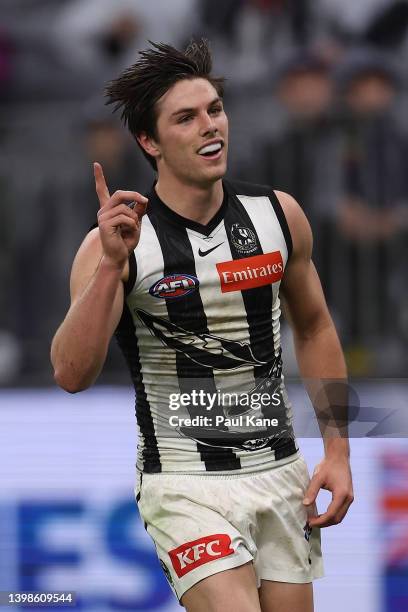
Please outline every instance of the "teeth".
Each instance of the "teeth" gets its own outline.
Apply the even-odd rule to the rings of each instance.
[[[221,150],[222,146],[221,143],[215,143],[206,146],[199,150],[199,154],[202,155],[209,153],[217,152],[217,151]]]

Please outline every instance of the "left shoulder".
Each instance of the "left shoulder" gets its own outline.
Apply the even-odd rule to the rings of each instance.
[[[250,197],[269,196],[274,197],[274,192],[271,186],[252,183],[237,180],[225,179],[223,181],[229,191],[233,192],[236,195],[246,196]]]
[[[275,190],[274,193],[281,206],[287,222],[292,239],[293,247],[293,257],[296,258],[296,256],[311,258],[313,243],[313,238],[311,228],[306,216],[301,207],[294,197],[287,193]]]

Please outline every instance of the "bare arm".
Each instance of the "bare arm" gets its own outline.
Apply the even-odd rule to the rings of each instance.
[[[71,306],[63,322],[56,333],[51,346],[51,359],[54,369],[54,377],[58,385],[70,392],[80,391],[89,387],[95,381],[101,370],[106,358],[109,342],[119,321],[122,312],[124,295],[121,270],[113,266],[103,257],[98,228],[85,239],[75,258],[71,274]]]
[[[128,277],[128,254],[139,243],[141,220],[146,208],[147,199],[136,192],[116,192],[111,197],[107,188],[101,167],[95,163],[95,173],[96,187],[100,204],[98,219],[99,228],[95,229],[86,237],[75,258],[72,269],[70,286],[71,292],[71,306],[64,320],[56,333],[51,346],[51,359],[54,370],[54,377],[58,385],[70,392],[80,391],[89,387],[95,381],[101,370],[106,358],[109,342],[120,319],[123,307],[124,295],[123,281]],[[137,203],[133,209],[129,208],[124,202],[133,200]]]
[[[311,526],[327,526],[341,521],[353,499],[351,476],[349,464],[349,441],[344,429],[338,427],[335,420],[327,421],[327,399],[326,390],[336,389],[337,397],[336,402],[340,401],[346,410],[347,396],[347,371],[340,343],[326,303],[319,278],[311,258],[312,250],[312,235],[310,227],[303,212],[295,200],[287,194],[276,192],[286,216],[293,240],[293,253],[285,272],[281,287],[281,295],[284,312],[293,330],[295,349],[299,368],[314,406],[322,434],[325,450],[325,458],[316,468],[305,499],[314,504],[319,488],[327,488],[333,492],[333,500],[326,513],[319,518],[310,520]],[[326,381],[333,381],[330,386]]]

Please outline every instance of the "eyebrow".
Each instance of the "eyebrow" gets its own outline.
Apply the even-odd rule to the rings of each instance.
[[[190,113],[195,111],[197,109],[193,108],[184,108],[174,112],[171,116],[173,117],[186,113]],[[214,99],[208,104],[208,108],[219,102],[222,102],[222,98],[218,97]]]

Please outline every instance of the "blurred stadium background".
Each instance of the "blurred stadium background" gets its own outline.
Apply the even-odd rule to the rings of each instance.
[[[124,362],[114,343],[99,385],[86,393],[71,397],[54,388],[48,354],[51,338],[69,305],[68,284],[72,259],[97,210],[91,163],[101,161],[111,189],[133,188],[143,192],[152,182],[152,174],[132,140],[103,104],[103,84],[133,62],[148,39],[183,45],[193,35],[210,38],[217,72],[228,76],[226,102],[231,130],[229,175],[290,192],[300,201],[313,226],[315,238],[314,258],[344,346],[351,376],[364,379],[368,404],[391,408],[396,397],[408,407],[405,382],[408,359],[408,114],[407,110],[408,2],[389,0],[64,0],[0,0],[0,462],[0,590],[77,590],[84,610],[177,610],[132,499],[136,437],[131,392]],[[385,439],[352,439],[356,501],[343,525],[324,531],[327,578],[316,583],[316,611],[407,612],[408,604],[408,444],[401,429]],[[311,468],[321,455],[321,442],[310,438],[301,445]],[[287,374],[297,376],[288,331],[284,332]]]

